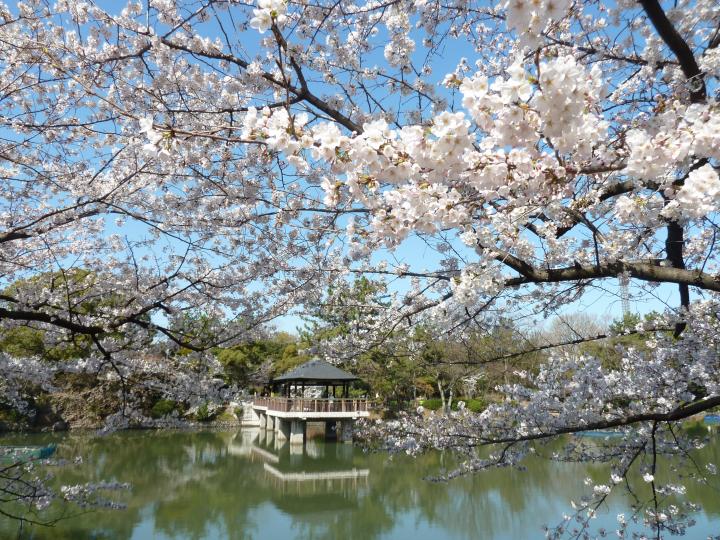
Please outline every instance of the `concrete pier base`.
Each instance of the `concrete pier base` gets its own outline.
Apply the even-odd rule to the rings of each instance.
[[[291,422],[290,431],[290,445],[300,445],[304,444],[305,440],[305,427],[306,421],[293,419]]]
[[[291,425],[292,421],[287,419],[279,418],[275,418],[276,428],[276,435],[277,439],[282,440],[286,440],[290,438],[291,432]]]
[[[255,398],[252,404],[254,416],[251,420],[259,426],[264,435],[257,440],[267,439],[267,444],[288,444],[305,448],[311,439],[325,435],[325,440],[351,442],[353,438],[354,421],[359,418],[365,418],[369,415],[367,399],[307,399],[303,397],[270,397],[262,396]]]
[[[339,422],[337,433],[337,440],[340,442],[352,442],[353,438],[354,420],[350,419],[344,419]]]
[[[242,401],[238,403],[232,402],[230,404],[230,408],[235,414],[242,426],[247,427],[247,426],[254,427],[260,426],[260,412],[254,408],[252,402]],[[240,408],[242,412],[238,414]]]

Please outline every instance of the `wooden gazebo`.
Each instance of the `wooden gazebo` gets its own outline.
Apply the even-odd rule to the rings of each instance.
[[[287,373],[272,380],[271,385],[278,390],[279,396],[259,396],[253,399],[253,412],[257,415],[261,428],[275,431],[277,438],[289,438],[291,443],[303,443],[306,421],[324,421],[329,425],[338,421],[342,422],[340,440],[352,440],[352,425],[355,419],[368,416],[368,403],[366,398],[348,399],[349,385],[359,378],[323,360],[315,359],[301,365]],[[324,395],[320,398],[305,398],[305,388],[314,387],[325,387]],[[342,388],[342,395],[338,397],[338,388]]]
[[[347,398],[350,383],[358,379],[358,377],[327,362],[319,359],[315,359],[301,365],[287,373],[272,380],[272,385],[279,390],[279,394],[289,398],[293,394],[300,397],[304,397],[306,387],[311,386],[325,387],[325,393],[323,397],[330,397],[337,398],[337,389],[342,388],[342,398]]]

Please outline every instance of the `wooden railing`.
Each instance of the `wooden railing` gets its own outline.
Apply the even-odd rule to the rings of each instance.
[[[268,397],[256,397],[254,400],[254,406],[265,407],[269,410],[281,412],[327,413],[338,412],[364,412],[368,411],[368,399],[322,399],[300,398]]]

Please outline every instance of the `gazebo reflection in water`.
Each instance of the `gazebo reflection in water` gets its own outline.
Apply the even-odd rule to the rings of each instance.
[[[319,438],[308,440],[304,446],[288,444],[287,440],[278,440],[275,436],[275,432],[261,429],[253,432],[250,450],[251,460],[262,462],[265,482],[271,486],[278,505],[293,504],[295,508],[283,508],[291,513],[316,512],[319,507],[325,510],[338,510],[355,506],[358,492],[367,489],[370,470],[356,460],[356,450],[352,445],[342,444],[327,444]],[[287,499],[286,495],[294,496]]]
[[[324,422],[326,438],[336,438],[340,441],[351,442],[355,419],[368,416],[368,400],[364,398],[358,399],[348,398],[351,383],[358,380],[356,376],[322,360],[314,359],[301,365],[287,373],[276,378],[271,383],[277,395],[269,397],[256,397],[253,401],[253,414],[257,417],[261,430],[272,430],[278,440],[289,440],[291,445],[300,445],[306,442],[307,422]],[[309,390],[316,394],[320,393],[321,397],[306,397]]]

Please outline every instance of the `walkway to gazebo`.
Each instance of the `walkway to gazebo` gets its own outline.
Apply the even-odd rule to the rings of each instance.
[[[312,360],[273,380],[272,385],[280,390],[278,397],[256,397],[253,402],[254,413],[258,415],[261,428],[275,430],[277,439],[289,438],[291,444],[302,444],[305,439],[305,425],[307,421],[324,421],[329,424],[340,421],[340,427],[337,431],[339,440],[347,441],[352,439],[352,427],[357,418],[369,416],[367,399],[347,399],[349,384],[359,378],[322,360]],[[305,398],[306,387],[325,387],[324,398]],[[336,398],[338,388],[342,388],[342,398]]]

